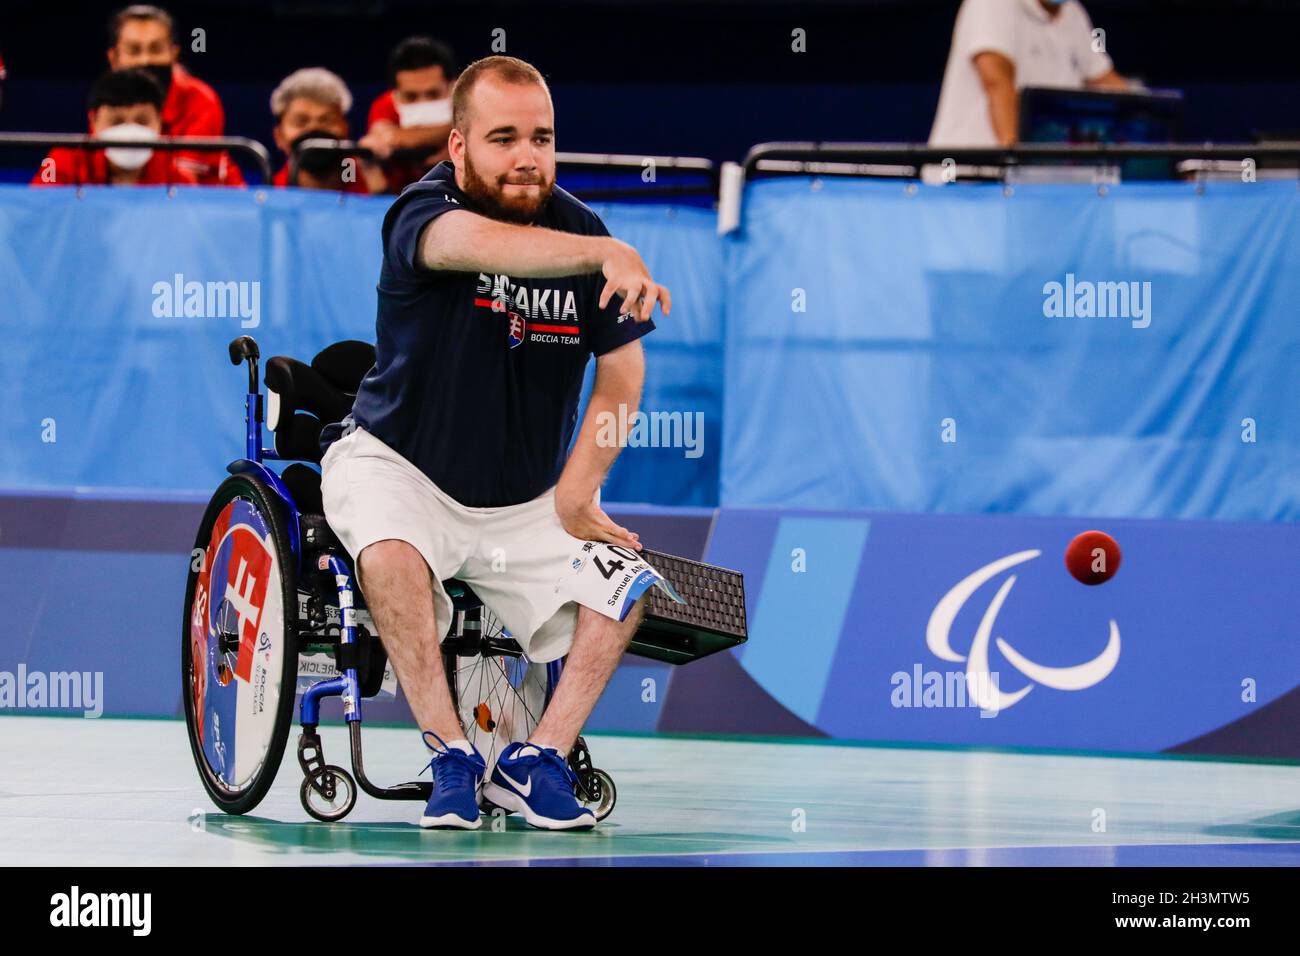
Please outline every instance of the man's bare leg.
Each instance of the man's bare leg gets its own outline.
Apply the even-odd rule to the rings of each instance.
[[[450,694],[440,651],[441,637],[435,619],[432,579],[428,565],[416,549],[404,541],[390,539],[373,543],[362,550],[358,565],[365,600],[408,703],[421,729],[433,731],[445,741],[463,738],[464,733]]]
[[[552,747],[564,756],[568,755],[596,703],[616,668],[640,621],[645,598],[639,600],[625,620],[621,623],[580,605],[572,647],[562,669],[561,676],[550,703],[529,740],[540,747]]]

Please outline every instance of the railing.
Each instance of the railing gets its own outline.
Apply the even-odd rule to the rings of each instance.
[[[13,133],[0,133],[0,149],[29,147],[48,149],[58,147],[98,150],[110,148],[145,148],[166,152],[189,151],[224,151],[250,160],[266,184],[271,178],[271,161],[266,148],[258,141],[245,137],[165,137],[155,140],[105,140],[86,134],[34,133],[17,132]]]
[[[882,166],[914,169],[927,164],[942,164],[945,159],[964,164],[1010,167],[1035,162],[1088,161],[1104,162],[1136,159],[1203,160],[1260,159],[1300,161],[1300,142],[1241,144],[1074,144],[1043,143],[1025,144],[1008,147],[932,147],[922,144],[798,142],[771,142],[754,145],[748,152],[741,167],[745,181],[761,173],[790,174],[875,175],[868,170]]]
[[[565,152],[556,152],[557,170],[615,173],[641,173],[648,167],[658,171],[695,174],[705,177],[707,182],[697,185],[674,183],[634,186],[583,188],[580,193],[583,199],[592,201],[671,196],[704,195],[716,198],[719,182],[718,172],[714,163],[706,158]],[[300,158],[308,153],[340,158],[357,157],[369,160],[374,158],[373,154],[353,141],[314,137],[299,144],[290,159],[290,183],[295,180]],[[394,155],[417,157],[428,153],[424,150],[406,150]]]
[[[288,163],[287,181],[289,185],[296,185],[301,158],[306,155],[329,157],[341,159],[353,157],[368,161],[375,159],[374,154],[368,149],[360,146],[353,140],[322,137],[314,137],[303,141],[296,146],[289,156]]]
[[[740,226],[741,204],[745,183],[763,176],[798,175],[897,178],[915,179],[921,177],[923,167],[965,165],[992,168],[1005,179],[1010,170],[1023,170],[1036,165],[1070,163],[1086,167],[1105,166],[1128,160],[1203,161],[1210,163],[1251,159],[1257,164],[1293,163],[1285,172],[1300,177],[1300,141],[1247,144],[1081,144],[1035,143],[1003,147],[933,147],[923,144],[804,142],[770,142],[753,145],[742,163],[722,163],[718,203],[718,233],[725,234]],[[1206,170],[1189,167],[1183,171],[1199,175]]]
[[[628,154],[607,154],[560,152],[556,154],[557,168],[563,170],[614,173],[642,173],[648,168],[653,169],[656,175],[661,171],[699,175],[706,179],[705,183],[697,185],[674,183],[648,185],[586,188],[581,189],[581,198],[590,201],[605,201],[633,198],[646,198],[648,192],[656,198],[671,196],[702,196],[717,197],[720,182],[718,169],[710,159],[696,157],[652,156]]]

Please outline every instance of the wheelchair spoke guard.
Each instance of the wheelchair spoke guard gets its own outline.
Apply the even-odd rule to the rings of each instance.
[[[261,801],[273,781],[282,758],[292,718],[297,663],[295,566],[285,529],[282,506],[268,487],[255,477],[241,474],[227,478],[212,497],[196,537],[187,584],[182,641],[182,694],[191,749],[205,789],[216,804],[227,813],[247,813]]]
[[[537,725],[547,702],[547,666],[527,660],[490,609],[483,605],[472,613],[466,628],[479,630],[478,652],[468,657],[445,652],[444,661],[452,694],[467,737],[485,758],[489,778],[499,755],[510,743],[527,739]]]

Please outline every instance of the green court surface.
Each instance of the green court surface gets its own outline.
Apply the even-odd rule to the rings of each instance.
[[[214,810],[200,787],[181,721],[0,716],[0,864],[6,865],[571,863],[778,864],[1287,864],[1300,864],[1300,768],[1294,765],[1157,758],[1152,759],[782,742],[601,735],[587,738],[595,764],[612,773],[620,794],[615,812],[592,833],[535,832],[514,816],[476,832],[422,831],[415,824],[423,804],[377,800],[362,793],[350,817],[336,825],[312,821],[298,803],[299,772],[291,743],[273,790],[251,815],[231,818]],[[367,772],[381,786],[416,778],[428,759],[412,729],[368,727],[364,733]],[[326,760],[348,766],[345,729],[333,724],[323,728]]]

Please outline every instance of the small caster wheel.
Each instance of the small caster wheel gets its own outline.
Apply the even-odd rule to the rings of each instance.
[[[597,820],[602,821],[613,811],[617,798],[617,791],[611,776],[601,769],[591,768],[581,783],[578,794],[582,804],[592,810]]]
[[[312,778],[304,777],[300,790],[300,800],[307,813],[316,819],[325,822],[334,822],[342,819],[353,809],[357,796],[357,787],[351,775],[341,767],[328,765],[319,770],[314,778],[324,792],[323,794],[312,785]]]

